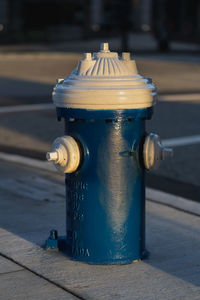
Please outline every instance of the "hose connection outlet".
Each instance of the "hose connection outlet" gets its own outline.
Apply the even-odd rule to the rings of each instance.
[[[173,149],[170,148],[166,148],[162,145],[160,137],[156,134],[150,133],[145,139],[144,145],[143,147],[143,151],[144,165],[147,170],[156,170],[159,166],[162,160],[164,160],[173,156]]]
[[[62,137],[58,137],[53,143],[51,152],[47,152],[46,157],[49,162],[52,161],[59,172],[64,173],[71,173],[76,171],[80,164],[80,150],[78,144],[75,140],[75,139],[70,136],[64,136]]]

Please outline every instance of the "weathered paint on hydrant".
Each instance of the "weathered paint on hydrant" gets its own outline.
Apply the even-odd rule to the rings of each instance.
[[[156,95],[156,90],[150,79],[140,76],[137,72],[135,61],[131,59],[129,53],[123,53],[120,58],[117,53],[110,51],[107,43],[102,43],[100,52],[92,54],[87,52],[70,76],[63,79],[59,79],[53,93],[53,101],[56,106],[58,119],[65,119],[65,136],[56,139],[53,144],[52,151],[47,153],[47,160],[53,161],[58,170],[66,174],[66,237],[58,240],[59,247],[74,259],[96,264],[113,264],[128,263],[147,257],[147,252],[145,246],[145,169],[149,170],[158,167],[161,160],[173,152],[169,149],[163,148],[157,135],[151,134],[147,135],[144,121],[151,118]],[[51,233],[51,241],[47,240],[46,247],[52,249],[56,243],[52,241]]]

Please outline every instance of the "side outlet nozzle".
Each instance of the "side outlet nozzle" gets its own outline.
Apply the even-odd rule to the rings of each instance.
[[[76,171],[80,163],[80,150],[78,144],[75,140],[75,139],[70,136],[65,136],[61,137],[58,137],[54,142],[52,146],[52,150],[51,152],[47,152],[46,157],[48,161],[52,161],[57,169],[62,173],[71,173]]]
[[[162,144],[160,138],[157,134],[150,133],[145,139],[144,145],[143,148],[143,155],[145,168],[148,170],[156,170],[159,166],[161,161],[173,156],[173,149],[169,148],[165,148]]]

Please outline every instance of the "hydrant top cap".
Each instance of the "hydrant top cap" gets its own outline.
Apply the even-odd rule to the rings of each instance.
[[[113,109],[134,109],[151,107],[155,102],[156,90],[150,79],[144,77],[138,74],[135,61],[131,59],[130,53],[125,52],[119,57],[118,53],[109,51],[109,43],[102,43],[98,53],[85,53],[82,60],[79,63],[76,69],[69,76],[64,79],[58,79],[53,92],[53,99],[54,103],[57,107],[78,108],[98,110]]]

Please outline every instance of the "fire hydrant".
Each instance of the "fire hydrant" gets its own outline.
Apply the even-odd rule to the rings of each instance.
[[[161,160],[172,155],[172,150],[163,147],[157,134],[146,134],[145,127],[145,120],[151,118],[156,96],[156,89],[151,80],[138,74],[135,62],[131,58],[129,53],[123,53],[120,58],[116,52],[110,52],[108,43],[102,43],[99,53],[85,53],[77,68],[66,79],[58,79],[53,92],[53,100],[57,110],[58,119],[64,118],[65,124],[65,136],[57,138],[53,144],[51,152],[47,152],[47,160],[52,162],[59,171],[66,174],[66,218],[67,222],[66,237],[60,238],[53,232],[46,243],[46,248],[56,248],[55,237],[59,248],[64,251],[73,259],[96,264],[122,264],[145,258],[148,253],[145,248],[145,171],[157,168]]]

